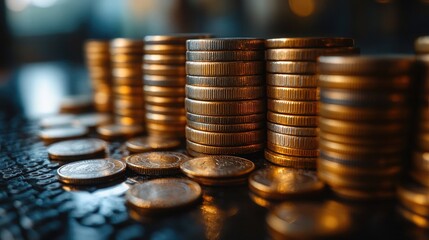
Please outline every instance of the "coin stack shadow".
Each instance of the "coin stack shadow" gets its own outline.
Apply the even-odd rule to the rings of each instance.
[[[266,40],[267,76],[267,95],[268,99],[267,128],[267,148],[265,152],[265,158],[271,162],[285,167],[306,168],[315,169],[318,153],[317,123],[318,113],[318,96],[316,71],[317,57],[325,55],[344,55],[359,54],[359,49],[354,47],[354,40],[349,38],[275,38]]]
[[[318,61],[319,75],[320,101],[319,136],[320,154],[318,160],[318,176],[329,185],[331,189],[336,195],[346,198],[361,200],[371,200],[392,197],[405,159],[408,157],[410,133],[409,126],[411,119],[411,92],[413,84],[414,60],[413,56],[363,56],[361,57],[320,57]]]
[[[145,44],[145,53],[143,61],[143,67],[144,73],[143,77],[144,83],[145,104],[146,114],[146,125],[148,136],[155,136],[179,138],[184,138],[185,134],[186,119],[184,103],[185,99],[185,93],[186,73],[185,69],[186,55],[186,40],[196,38],[207,38],[211,36],[207,35],[189,34],[190,35],[182,34],[184,35],[159,36],[161,35],[147,36],[144,38]]]
[[[113,108],[112,93],[112,86],[111,65],[110,60],[109,41],[99,40],[87,40],[84,45],[86,65],[88,69],[94,96],[93,97],[95,108],[98,112],[112,112]]]
[[[125,125],[139,125],[144,127],[145,121],[145,116],[143,86],[142,75],[143,41],[131,39],[118,38],[111,41],[110,45],[112,68],[114,100],[114,107],[115,121],[120,124]]]
[[[188,153],[195,156],[204,155],[240,155],[253,153],[262,150],[264,146],[265,136],[264,124],[265,120],[265,86],[264,51],[265,45],[264,40],[249,38],[228,38],[223,39],[187,40],[187,55],[186,70],[187,74],[186,97],[185,103],[187,114],[186,136]]]

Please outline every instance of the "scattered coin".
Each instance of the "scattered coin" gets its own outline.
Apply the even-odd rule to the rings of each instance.
[[[46,143],[49,144],[55,142],[72,139],[80,138],[84,137],[89,133],[87,128],[85,127],[63,127],[59,128],[53,128],[41,130],[39,133],[39,137]]]
[[[173,149],[179,147],[181,143],[179,140],[175,139],[166,138],[152,137],[138,137],[130,139],[125,143],[126,145],[128,150],[132,152],[145,152],[157,150],[164,150]]]
[[[189,157],[184,154],[177,152],[150,152],[144,153],[135,154],[128,156],[125,160],[129,168],[138,173],[148,175],[167,175],[174,174],[180,172],[180,164],[189,159]]]
[[[93,138],[86,138],[84,139],[70,140],[58,142],[53,144],[49,146],[47,150],[48,152],[49,158],[56,160],[65,160],[63,161],[72,160],[79,160],[91,158],[96,157],[102,157],[106,154],[107,146],[106,142],[99,139]]]
[[[71,126],[76,117],[76,115],[70,114],[60,114],[56,115],[44,117],[39,121],[39,125],[43,128],[54,128],[67,127]]]
[[[143,133],[144,129],[144,128],[139,125],[125,125],[111,124],[109,125],[104,125],[97,128],[97,131],[99,135],[103,138],[107,140],[111,140],[123,138],[128,138],[139,135],[139,134]]]

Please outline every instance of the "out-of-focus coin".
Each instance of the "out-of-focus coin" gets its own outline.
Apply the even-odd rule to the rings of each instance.
[[[354,46],[354,40],[351,38],[313,38],[310,37],[306,38],[275,38],[266,40],[266,47],[269,48],[319,48],[340,47],[350,47]]]
[[[85,127],[63,127],[59,128],[55,128],[45,129],[39,132],[39,136],[44,142],[49,144],[54,142],[85,137],[88,133],[88,129]]]
[[[165,97],[153,96],[145,95],[144,98],[147,103],[156,105],[165,106],[183,106],[185,99],[182,97]]]
[[[175,107],[161,106],[150,104],[145,104],[145,106],[146,112],[151,113],[165,114],[172,115],[183,115],[187,112],[186,111],[183,105],[183,107]]]
[[[233,50],[264,50],[265,46],[265,39],[245,38],[216,38],[214,39],[202,39],[188,40],[186,44],[188,51],[212,51]]]
[[[216,156],[210,156],[204,157],[194,158],[182,163],[180,167],[184,174],[192,177],[213,178],[230,178],[243,177],[247,175],[254,170],[255,166],[253,162],[244,158],[232,156],[222,155]]]
[[[303,195],[320,191],[323,189],[324,185],[317,177],[315,173],[311,171],[298,170],[282,167],[270,166],[266,168],[258,170],[251,174],[249,178],[249,188],[257,194],[267,198],[282,199],[295,196]]]
[[[265,79],[265,75],[259,75],[237,76],[198,76],[186,75],[186,81],[188,85],[206,87],[236,87],[255,86],[259,86],[264,85]]]
[[[165,175],[174,174],[180,172],[180,164],[189,159],[189,157],[184,154],[177,152],[150,152],[144,153],[135,154],[128,156],[125,160],[129,168],[138,173],[148,175]]]
[[[79,126],[83,126],[87,127],[92,128],[110,123],[112,120],[111,116],[109,114],[101,113],[93,113],[89,114],[86,114],[78,115],[76,119],[73,123]]]
[[[60,112],[63,113],[79,113],[86,112],[92,110],[94,106],[93,101],[91,96],[83,95],[79,95],[75,96],[70,96],[65,98],[61,100],[60,108]]]
[[[251,123],[260,122],[265,120],[265,115],[261,113],[261,114],[242,115],[232,116],[220,116],[204,115],[200,115],[187,112],[186,115],[188,120],[191,121],[202,123],[213,124],[226,124],[224,125],[233,124],[238,124]]]
[[[318,86],[318,80],[317,76],[313,74],[309,75],[293,74],[268,74],[267,72],[266,77],[267,85],[272,86],[284,87],[297,88],[314,88]]]
[[[183,64],[183,66],[186,61],[186,56],[182,54],[173,55],[173,54],[166,55],[164,54],[145,54],[143,57],[143,62],[146,64]]]
[[[184,54],[186,51],[186,47],[182,44],[146,44],[144,47],[145,54],[180,54],[180,53]]]
[[[268,99],[267,102],[268,109],[274,112],[287,114],[298,115],[317,115],[318,113],[318,102],[316,101],[292,101],[286,100]]]
[[[101,157],[105,155],[107,148],[107,143],[99,139],[93,138],[87,138],[85,139],[71,140],[63,141],[50,145],[47,150],[49,158],[57,160],[79,160],[91,158],[95,156]]]
[[[147,44],[180,44],[184,45],[188,39],[204,39],[214,37],[210,34],[204,33],[180,33],[182,34],[162,35],[149,35],[144,37],[144,42]]]
[[[265,58],[265,51],[186,51],[186,57],[187,61],[207,61],[211,62],[222,61],[263,61]]]
[[[265,74],[265,66],[263,61],[252,61],[246,62],[242,61],[234,62],[194,62],[186,61],[186,74],[190,75],[203,76],[231,76],[250,75]]]
[[[144,73],[143,78],[144,85],[159,86],[165,86],[172,87],[174,86],[178,87],[182,87],[186,84],[186,80],[185,76],[175,76],[155,75],[145,74]]]
[[[161,122],[163,123],[168,122],[175,122],[186,123],[186,117],[181,115],[169,115],[153,113],[148,112],[147,114],[146,112],[146,118],[148,121]]]
[[[304,169],[315,169],[316,167],[317,158],[316,156],[310,157],[304,157],[288,155],[276,153],[276,152],[266,149],[264,153],[265,158],[270,162],[280,166]]]
[[[345,90],[332,89],[320,88],[320,102],[340,105],[362,107],[376,107],[401,106],[405,106],[409,102],[410,98],[406,94],[399,92],[370,92],[372,91],[361,92]]]
[[[84,47],[86,52],[97,53],[101,52],[102,53],[108,53],[109,47],[109,41],[105,40],[94,39],[90,39],[86,41]]]
[[[122,85],[120,86],[114,86],[113,88],[113,92],[116,93],[120,95],[142,95],[143,93],[143,88],[140,86],[132,86]]]
[[[138,137],[130,139],[125,143],[127,148],[127,149],[133,152],[144,152],[161,150],[165,150],[177,148],[181,143],[179,140],[173,139],[153,137]]]
[[[212,132],[241,132],[250,131],[254,130],[259,129],[265,126],[264,122],[247,123],[237,124],[210,124],[192,121],[188,120],[187,122],[187,126],[197,130]]]
[[[323,103],[319,102],[319,115],[324,118],[343,120],[356,121],[378,122],[395,121],[399,121],[403,120],[407,118],[409,114],[409,109],[402,107],[393,106],[373,107],[370,106],[365,108],[361,107],[345,106],[334,104]]]
[[[418,53],[425,53],[423,54],[429,53],[429,36],[421,36],[416,39],[414,47],[415,47],[415,51]]]
[[[410,85],[411,81],[411,77],[409,75],[387,76],[356,76],[334,75],[319,75],[319,86],[323,88],[349,89],[351,90],[374,89],[396,89],[400,90],[403,89],[407,89]]]
[[[94,159],[92,160],[85,160],[69,163],[62,166],[57,170],[59,180],[65,183],[70,184],[82,185],[91,184],[98,184],[113,180],[118,178],[125,172],[126,168],[126,164],[121,161],[117,160],[109,159]]]
[[[398,211],[401,216],[417,226],[421,228],[427,229],[429,226],[429,218],[425,217],[415,213],[412,211],[404,207],[400,206],[398,206]]]
[[[298,88],[278,87],[268,86],[267,89],[267,97],[270,98],[282,100],[309,101],[314,101],[318,100],[319,96],[318,92],[316,88]]]
[[[275,144],[268,141],[267,144],[267,148],[273,152],[274,152],[290,156],[303,157],[317,157],[319,154],[319,150],[317,149],[303,149],[291,148]]]
[[[359,48],[351,47],[345,47],[343,48],[287,48],[267,49],[266,54],[267,60],[274,61],[316,61],[318,57],[323,56],[333,56],[350,55],[357,54],[360,52]]]
[[[70,114],[57,114],[59,115],[54,115],[41,118],[40,122],[39,120],[39,125],[43,128],[50,128],[67,127],[71,126],[76,117],[76,115]]]
[[[162,179],[155,179],[132,186],[127,192],[125,197],[129,205],[138,211],[139,213],[144,214],[164,213],[173,209],[181,208],[189,206],[196,202],[201,197],[202,191],[200,186],[196,183],[190,180],[177,178],[166,178]]]
[[[141,40],[133,39],[121,38],[117,38],[110,41],[110,46],[113,48],[138,48],[143,46],[143,41]]]
[[[155,86],[145,85],[144,87],[144,91],[146,95],[156,96],[173,97],[178,97],[185,96],[185,89],[182,87],[173,87]]]
[[[316,239],[337,237],[347,233],[350,229],[351,225],[351,221],[350,217],[345,209],[334,207],[326,203],[325,204],[309,203],[299,203],[295,204],[289,203],[284,203],[277,206],[271,211],[269,213],[266,219],[270,235],[275,239],[288,238],[301,238]]]
[[[104,125],[97,128],[97,131],[100,136],[105,139],[110,140],[116,139],[119,138],[127,138],[135,136],[140,134],[143,133],[144,129],[142,126],[138,125],[125,125],[111,124],[109,125]]]
[[[293,115],[277,113],[271,111],[267,111],[267,120],[274,123],[290,126],[312,127],[317,127],[318,125],[318,116],[305,116]]]
[[[229,155],[243,155],[253,153],[260,151],[264,148],[264,144],[262,143],[252,144],[248,145],[236,146],[231,147],[225,146],[213,146],[205,145],[193,142],[189,140],[186,141],[187,145],[187,151],[191,150],[191,151],[205,154],[216,155],[228,154]]]
[[[247,115],[260,113],[264,112],[265,108],[265,103],[263,99],[243,101],[229,101],[223,102],[203,101],[195,100],[187,98],[185,100],[185,106],[188,112],[195,114],[204,115],[221,116],[226,115],[230,116],[231,115]]]
[[[319,127],[321,131],[342,135],[353,136],[388,136],[394,134],[406,133],[406,126],[404,124],[396,122],[367,123],[363,123],[359,122],[358,123],[352,122],[347,122],[339,120],[331,119],[320,117],[319,120]]]
[[[283,61],[268,61],[266,67],[267,72],[274,73],[298,74],[315,74],[316,72],[316,62],[307,62],[301,61],[303,62]]]
[[[202,144],[214,146],[235,146],[255,144],[259,142],[263,139],[265,135],[265,131],[260,130],[256,130],[244,132],[225,133],[209,132],[198,130],[188,127],[186,127],[186,137],[188,140]]]
[[[265,96],[265,88],[260,86],[242,87],[202,87],[198,86],[186,85],[186,94],[187,98],[200,100],[217,101],[241,100],[256,99],[261,98]]]
[[[186,74],[184,65],[175,65],[155,64],[143,64],[143,71],[145,74],[160,75],[182,76]]]

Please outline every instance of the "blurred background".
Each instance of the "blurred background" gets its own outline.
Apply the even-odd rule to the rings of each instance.
[[[109,39],[118,37],[141,38],[146,35],[186,32],[198,32],[211,33],[219,37],[243,36],[268,38],[276,37],[325,36],[354,37],[363,54],[404,53],[413,53],[413,42],[418,36],[429,35],[429,0],[90,0],[0,0],[0,117],[23,112],[26,116],[33,117],[54,112],[58,109],[58,103],[64,96],[90,93],[89,81],[84,67],[83,48],[84,41],[89,38]]]

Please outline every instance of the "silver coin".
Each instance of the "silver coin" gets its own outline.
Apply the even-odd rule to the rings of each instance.
[[[101,154],[106,152],[107,147],[107,143],[102,140],[94,138],[85,138],[87,139],[82,139],[62,141],[54,144],[50,145],[48,149],[47,149],[49,157],[55,159],[72,159],[79,160],[86,156],[91,155]]]
[[[60,127],[58,128],[53,128],[47,129],[40,131],[39,136],[39,137],[45,141],[50,142],[58,141],[67,139],[74,138],[82,137],[88,134],[88,129],[85,127]]]

